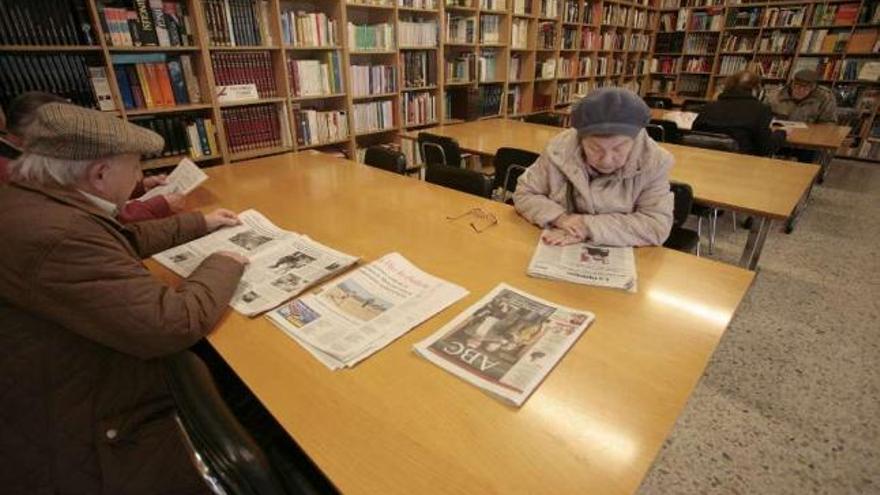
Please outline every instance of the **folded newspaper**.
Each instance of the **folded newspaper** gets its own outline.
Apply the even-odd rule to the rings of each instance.
[[[159,195],[178,193],[185,195],[190,193],[207,180],[208,176],[193,162],[189,158],[184,158],[179,163],[175,169],[171,172],[166,179],[166,184],[161,185],[153,188],[137,199],[143,201]]]
[[[530,276],[625,290],[631,292],[636,292],[637,284],[637,275],[633,247],[606,247],[580,243],[563,246],[551,246],[539,239],[538,244],[527,270]]]
[[[468,290],[423,272],[398,253],[390,253],[314,291],[285,304],[266,315],[271,321],[306,349],[323,364],[334,370],[355,365],[466,295]]]
[[[592,313],[560,306],[501,283],[483,298],[427,339],[415,345],[414,350],[429,361],[507,402],[520,407],[595,319]]]
[[[189,276],[207,256],[218,251],[233,251],[249,258],[250,262],[229,305],[246,316],[254,316],[277,306],[323,280],[343,271],[357,262],[358,258],[335,250],[297,233],[280,229],[256,210],[248,210],[239,214],[241,225],[221,229],[201,238],[156,254],[154,258],[161,264],[183,277]]]

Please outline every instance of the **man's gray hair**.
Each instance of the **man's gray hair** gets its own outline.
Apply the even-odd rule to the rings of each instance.
[[[89,166],[93,164],[96,160],[76,160],[62,159],[26,152],[23,155],[9,165],[9,174],[12,179],[34,182],[45,185],[55,181],[62,186],[69,186],[86,177]]]

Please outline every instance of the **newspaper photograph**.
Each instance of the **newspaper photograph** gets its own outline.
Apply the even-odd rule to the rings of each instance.
[[[415,345],[414,349],[416,353],[451,373],[511,404],[521,406],[593,321],[595,316],[590,312],[572,309],[557,305],[501,283],[483,298],[427,339]]]
[[[543,242],[542,235],[528,267],[527,272],[529,276],[565,281],[582,284],[619,289],[634,293],[637,288],[637,274],[633,247],[611,247],[597,246],[585,243],[580,243],[563,246],[552,246]]]
[[[424,272],[398,253],[390,253],[310,293],[293,300],[270,312],[267,316],[273,323],[304,347],[323,364],[334,370],[352,366],[386,346],[413,328],[468,294],[465,289]]]
[[[346,269],[357,262],[357,257],[340,252],[319,243],[303,235],[281,229],[255,210],[248,210],[239,214],[241,225],[221,229],[201,238],[156,254],[153,258],[182,277],[189,276],[207,256],[218,251],[233,251],[251,260],[229,305],[246,316],[254,316],[269,310],[296,296],[308,288]]]
[[[175,193],[179,193],[186,196],[209,178],[197,165],[188,158],[183,158],[172,172],[168,175],[166,184],[161,185],[153,188],[137,199],[143,201],[159,195],[165,195]]]

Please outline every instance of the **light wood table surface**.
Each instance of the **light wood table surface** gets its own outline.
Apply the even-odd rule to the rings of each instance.
[[[208,340],[339,489],[345,494],[628,494],[636,490],[693,389],[754,276],[753,272],[663,248],[637,248],[638,294],[526,277],[525,272],[540,231],[517,215],[511,207],[326,155],[304,151],[207,169],[209,180],[190,196],[191,202],[202,208],[258,209],[281,227],[303,233],[340,250],[363,257],[364,263],[396,250],[427,272],[466,287],[471,294],[351,370],[331,372],[264,318],[249,319],[231,311]],[[592,310],[598,318],[521,409],[512,408],[416,356],[410,349],[502,281],[560,304]],[[464,222],[445,220],[477,206],[496,215],[499,224],[478,235]],[[151,269],[170,281],[177,277],[150,261]]]
[[[785,220],[791,215],[812,184],[819,168],[813,165],[691,147],[661,143],[676,159],[670,175],[671,180],[688,183],[693,189],[695,198],[700,204],[733,210],[757,217],[740,262],[742,266],[753,269],[757,266],[764,240],[773,220]],[[495,119],[429,128],[422,131],[455,138],[464,150],[492,157],[500,147],[515,147],[541,153],[550,139],[563,130],[559,128],[505,119]],[[419,130],[401,134],[403,138],[416,140]]]

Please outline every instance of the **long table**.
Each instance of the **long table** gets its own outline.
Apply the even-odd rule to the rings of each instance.
[[[209,180],[189,198],[198,208],[258,209],[281,227],[303,233],[340,250],[361,256],[364,263],[396,250],[427,272],[466,287],[471,294],[351,370],[331,372],[264,318],[249,319],[231,311],[208,339],[286,430],[343,493],[486,494],[499,493],[628,494],[638,487],[755,276],[751,271],[659,247],[636,249],[639,278],[637,294],[526,277],[525,270],[539,236],[539,230],[517,215],[512,207],[325,155],[304,151],[206,169]],[[415,355],[410,349],[502,281],[555,302],[595,312],[596,320],[521,409],[506,405]],[[445,219],[476,207],[495,214],[499,224],[479,234],[462,222]],[[151,269],[171,282],[178,278],[151,261]]]
[[[661,145],[675,156],[675,164],[671,172],[671,179],[690,184],[699,203],[744,213],[755,217],[740,262],[740,266],[756,269],[772,221],[789,219],[809,189],[819,170],[817,166],[705,149],[662,143]],[[465,151],[492,157],[500,147],[514,147],[541,153],[550,139],[560,132],[560,128],[505,119],[493,119],[430,128],[423,131],[456,139]],[[411,131],[400,135],[406,139],[417,139],[418,131]]]

